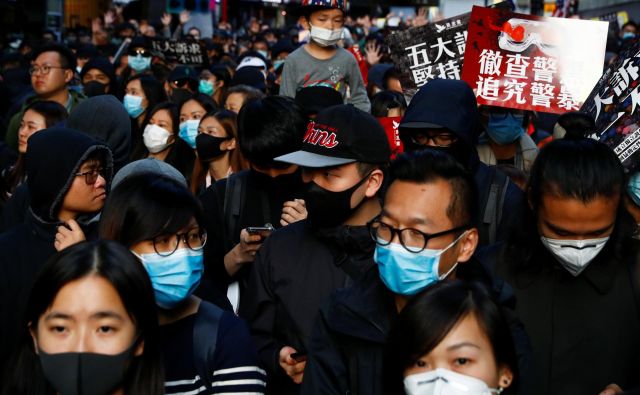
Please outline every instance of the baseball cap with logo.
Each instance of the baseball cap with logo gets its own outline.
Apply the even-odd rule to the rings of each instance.
[[[376,163],[383,164],[389,162],[391,153],[385,130],[373,116],[351,105],[336,105],[320,111],[315,119],[309,123],[303,141],[302,150],[274,158],[277,161],[315,168],[336,166],[355,162]]]

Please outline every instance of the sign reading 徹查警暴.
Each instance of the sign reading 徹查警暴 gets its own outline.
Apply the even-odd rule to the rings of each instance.
[[[479,104],[552,113],[561,113],[578,110],[602,74],[608,26],[607,22],[560,18],[548,18],[514,13],[508,10],[474,6],[470,17],[462,78],[474,89]]]
[[[465,50],[467,35],[467,26],[470,14],[468,13],[451,18],[389,35],[385,40],[391,52],[391,56],[396,68],[401,72],[401,83],[404,90],[409,92],[414,91],[434,78],[455,79],[460,79]]]
[[[609,65],[580,110],[594,118],[596,127],[594,131],[585,136],[601,141],[611,147],[618,156],[625,167],[630,171],[637,171],[640,167],[640,40],[634,39],[619,55],[616,61]]]

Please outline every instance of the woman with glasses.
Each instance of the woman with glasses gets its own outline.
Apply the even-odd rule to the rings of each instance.
[[[264,392],[265,374],[257,365],[257,354],[245,324],[234,315],[196,297],[193,293],[200,283],[204,269],[203,249],[207,240],[200,204],[187,188],[178,182],[155,173],[145,173],[125,178],[113,191],[102,215],[100,227],[101,238],[119,241],[137,255],[150,277],[155,294],[159,320],[161,327],[161,345],[164,353],[166,394],[197,392],[203,394],[234,392]]]

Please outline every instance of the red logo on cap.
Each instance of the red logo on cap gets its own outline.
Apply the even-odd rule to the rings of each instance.
[[[335,129],[325,125],[321,125],[314,123],[316,122],[311,121],[308,125],[306,133],[302,142],[310,144],[322,146],[330,149],[335,147],[339,144],[336,133],[331,131]],[[322,129],[329,129],[325,130]]]

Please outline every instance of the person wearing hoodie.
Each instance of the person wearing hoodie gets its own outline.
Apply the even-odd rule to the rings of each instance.
[[[391,328],[397,320],[399,314],[414,296],[432,284],[457,279],[480,282],[485,285],[502,305],[513,309],[515,301],[509,286],[493,275],[489,267],[475,255],[479,237],[474,221],[477,202],[473,176],[448,154],[434,149],[426,149],[421,151],[401,154],[390,166],[389,175],[390,179],[380,214],[367,223],[371,239],[376,243],[373,259],[376,263],[350,286],[335,291],[321,308],[308,343],[307,363],[302,381],[302,394],[356,394],[383,395],[384,349]],[[527,371],[527,356],[530,352],[525,331],[514,315],[509,318],[510,329],[516,345],[521,371]]]
[[[26,154],[27,164],[27,180],[30,202],[28,215],[23,223],[0,235],[0,248],[3,252],[0,258],[0,315],[4,323],[0,328],[0,361],[6,361],[17,341],[16,337],[20,333],[19,322],[25,308],[30,288],[38,271],[50,256],[54,254],[63,234],[70,230],[81,228],[89,239],[98,231],[89,222],[103,207],[113,173],[113,163],[110,147],[82,133],[68,128],[54,127],[36,133],[30,139]]]
[[[80,73],[80,77],[82,82],[83,90],[86,96],[91,97],[100,95],[109,94],[116,96],[118,99],[122,99],[118,81],[113,64],[107,58],[101,57],[95,57],[87,62],[82,69]]]
[[[524,194],[507,176],[498,170],[480,162],[476,148],[480,126],[476,98],[471,88],[464,81],[456,80],[434,79],[420,89],[413,98],[404,115],[399,126],[399,132],[405,151],[414,151],[429,147],[448,152],[473,175],[478,193],[478,219],[479,245],[484,246],[504,240],[514,225],[521,217],[521,210]]]

